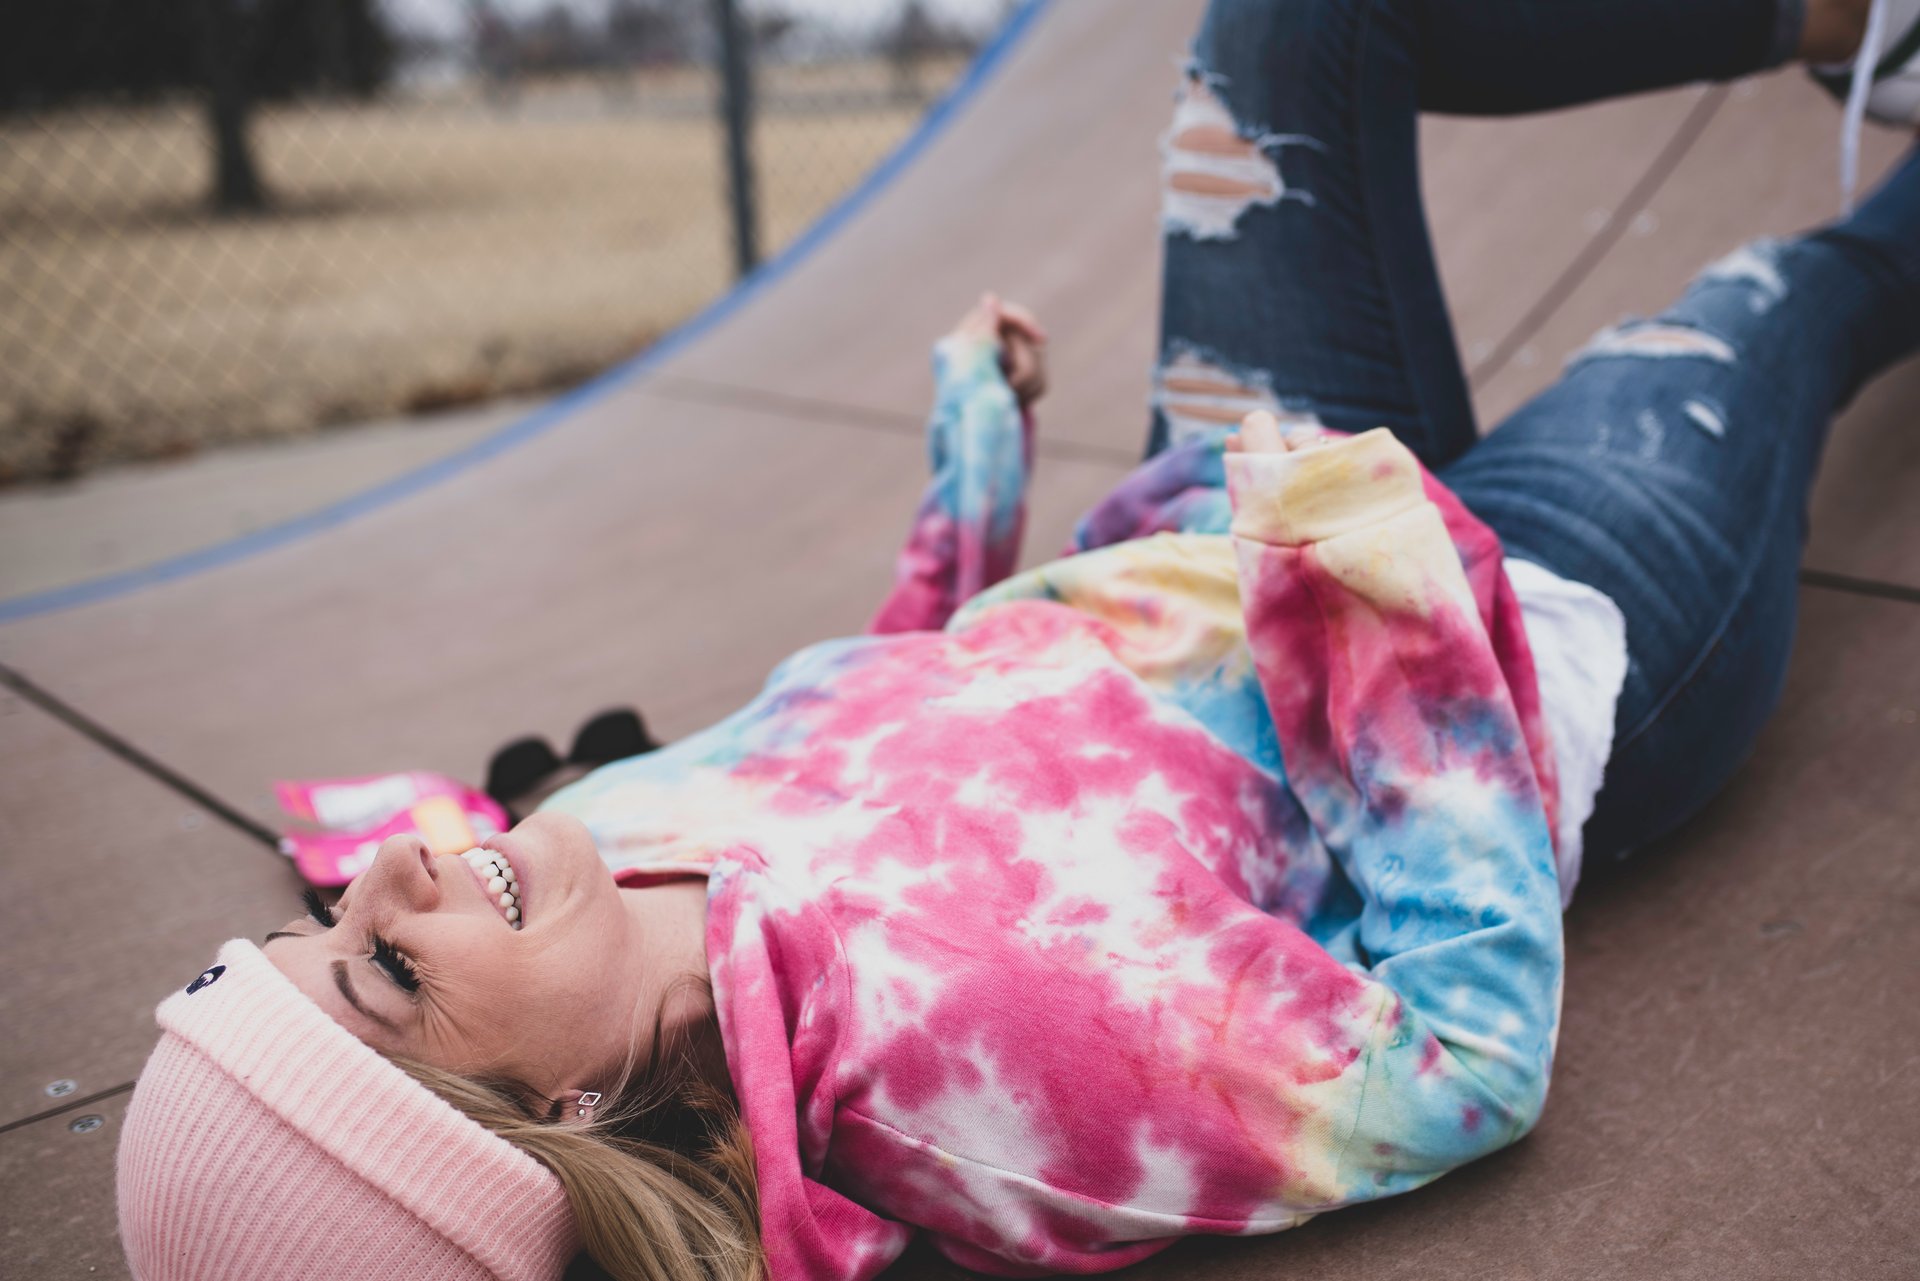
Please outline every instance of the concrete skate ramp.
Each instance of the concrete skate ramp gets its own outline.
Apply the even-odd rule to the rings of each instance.
[[[1056,392],[1044,409],[1030,561],[1060,545],[1075,514],[1122,474],[1142,439],[1157,285],[1155,142],[1199,0],[1053,0],[1032,15],[898,163],[796,255],[665,352],[564,399],[483,449],[284,532],[0,615],[0,811],[7,818],[0,1054],[0,1185],[10,1209],[0,1276],[124,1275],[113,1233],[111,1164],[127,1089],[152,1041],[149,1008],[233,933],[259,934],[292,914],[295,878],[266,844],[272,779],[422,766],[475,778],[491,746],[527,730],[560,736],[604,704],[637,703],[662,733],[678,736],[739,704],[792,648],[857,629],[881,593],[922,481],[927,344],[983,286],[1032,302],[1056,335]],[[1843,422],[1816,500],[1799,651],[1783,709],[1730,791],[1685,831],[1575,903],[1560,1066],[1544,1123],[1526,1142],[1397,1201],[1332,1214],[1278,1239],[1190,1242],[1136,1271],[1139,1277],[1903,1277],[1920,1248],[1920,664],[1920,381],[1909,366],[1870,389]],[[1426,184],[1459,330],[1488,422],[1549,379],[1565,353],[1622,312],[1657,310],[1698,266],[1753,233],[1791,231],[1833,212],[1837,112],[1793,74],[1730,88],[1694,88],[1520,122],[1429,121]],[[1869,171],[1884,169],[1901,140],[1873,135]],[[901,1276],[952,1271],[916,1254]]]

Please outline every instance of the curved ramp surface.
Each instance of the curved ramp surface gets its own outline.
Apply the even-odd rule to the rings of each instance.
[[[636,702],[663,733],[680,734],[737,705],[792,648],[858,627],[881,594],[922,480],[926,345],[983,286],[1033,302],[1056,336],[1056,393],[1045,408],[1030,555],[1059,546],[1075,514],[1123,473],[1142,439],[1157,290],[1157,140],[1197,0],[1130,6],[1122,23],[1103,0],[1051,0],[938,132],[796,261],[669,352],[558,403],[471,465],[315,533],[146,589],[0,626],[0,801],[10,822],[4,945],[19,981],[0,998],[0,1179],[14,1212],[4,1273],[39,1276],[79,1261],[114,1276],[110,1157],[123,1094],[152,1038],[145,1010],[233,929],[257,933],[291,914],[293,874],[261,841],[272,779],[422,766],[474,777],[491,745],[527,730],[559,736],[606,703]],[[1736,785],[1705,816],[1626,874],[1585,888],[1569,923],[1571,960],[1560,1071],[1545,1122],[1529,1141],[1415,1194],[1259,1242],[1189,1242],[1138,1271],[1140,1277],[1403,1276],[1896,1277],[1920,1251],[1915,1141],[1920,1138],[1920,850],[1920,515],[1912,368],[1872,388],[1843,423],[1817,501],[1801,646],[1784,708]],[[1424,141],[1432,216],[1461,336],[1489,419],[1543,384],[1564,354],[1621,311],[1659,308],[1698,266],[1752,233],[1789,231],[1832,211],[1835,111],[1789,74],[1730,89],[1700,87],[1518,122],[1429,121]],[[1874,136],[1870,169],[1888,163],[1900,141]],[[945,1265],[916,1256],[902,1276],[945,1275]]]

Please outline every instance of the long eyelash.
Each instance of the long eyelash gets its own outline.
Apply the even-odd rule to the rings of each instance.
[[[419,991],[420,981],[413,963],[382,937],[375,935],[372,940],[372,958],[375,964],[384,969],[396,984],[410,994]]]
[[[303,891],[302,902],[304,909],[309,917],[324,928],[331,928],[336,922],[332,910],[324,901],[315,888],[309,887]]]

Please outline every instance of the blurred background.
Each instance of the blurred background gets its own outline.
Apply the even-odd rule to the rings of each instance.
[[[454,407],[566,386],[647,346],[804,230],[913,128],[1021,0],[9,0],[0,35],[0,488],[70,479],[112,463],[179,457],[219,445]]]

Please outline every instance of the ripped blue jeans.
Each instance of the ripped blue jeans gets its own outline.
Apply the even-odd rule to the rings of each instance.
[[[1626,615],[1629,664],[1605,786],[1585,835],[1589,862],[1623,854],[1672,830],[1709,800],[1744,758],[1779,698],[1793,637],[1807,501],[1831,417],[1870,376],[1920,345],[1920,156],[1912,154],[1849,220],[1793,240],[1755,243],[1708,267],[1666,313],[1609,329],[1573,358],[1559,381],[1479,440],[1420,205],[1415,130],[1420,110],[1496,114],[1544,109],[1703,79],[1731,79],[1790,57],[1804,18],[1797,0],[1218,0],[1205,16],[1165,143],[1165,288],[1151,449],[1264,404],[1348,431],[1390,426],[1518,556],[1607,593]]]

